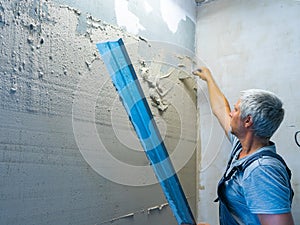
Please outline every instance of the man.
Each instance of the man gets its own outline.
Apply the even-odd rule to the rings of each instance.
[[[269,140],[279,126],[283,119],[284,111],[282,107],[282,103],[273,93],[261,90],[249,90],[242,92],[241,96],[231,111],[227,100],[215,82],[208,68],[203,67],[193,72],[193,74],[198,76],[203,80],[207,82],[209,95],[209,99],[213,113],[226,133],[228,138],[233,145],[232,156],[224,176],[219,185],[218,190],[220,225],[250,224],[255,225],[259,224],[266,225],[294,225],[293,218],[291,212],[291,206],[293,194],[290,183],[289,170],[281,160],[271,156],[262,156],[254,161],[243,170],[233,170],[247,161],[250,157],[265,151],[276,153],[275,144]]]

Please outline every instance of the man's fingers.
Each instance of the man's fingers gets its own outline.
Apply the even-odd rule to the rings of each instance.
[[[197,74],[202,72],[202,70],[200,68],[194,71],[193,72],[194,75],[198,75]]]

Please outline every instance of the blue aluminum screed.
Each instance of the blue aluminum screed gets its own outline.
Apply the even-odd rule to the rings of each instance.
[[[99,43],[96,45],[101,56],[108,70],[114,85],[118,92],[129,117],[134,127],[138,137],[150,162],[171,209],[179,225],[180,224],[196,224],[192,213],[182,188],[167,151],[150,109],[134,69],[123,42],[121,38],[118,40]]]

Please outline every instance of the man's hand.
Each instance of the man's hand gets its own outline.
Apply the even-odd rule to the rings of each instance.
[[[200,68],[194,71],[193,72],[194,75],[199,76],[202,80],[207,81],[212,77],[211,73],[209,69],[205,67],[200,67]]]
[[[230,125],[230,107],[228,102],[226,98],[217,85],[213,78],[211,73],[209,69],[205,67],[201,67],[192,73],[197,76],[199,76],[202,80],[206,81],[208,88],[210,104],[212,109],[213,114],[216,116],[219,122],[224,130],[226,135],[227,135],[230,130],[231,130]]]

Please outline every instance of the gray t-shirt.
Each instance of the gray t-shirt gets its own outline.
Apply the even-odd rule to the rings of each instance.
[[[230,217],[228,213],[232,215],[239,224],[256,225],[260,224],[259,220],[256,214],[279,214],[291,212],[291,206],[292,200],[288,174],[284,165],[276,158],[268,156],[263,156],[251,164],[243,171],[238,171],[234,173],[230,180],[225,182],[225,187],[222,194],[224,198],[224,203],[227,207],[228,211],[220,208],[220,219],[221,225],[232,224],[232,223],[225,219]],[[232,167],[242,164],[249,156],[239,159],[238,158],[241,149],[239,149],[233,159],[229,171],[230,171]],[[264,150],[276,152],[276,149],[274,143],[270,145],[262,148],[252,154],[256,154]],[[229,136],[234,147],[239,141],[235,136],[230,133]]]

